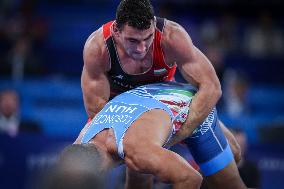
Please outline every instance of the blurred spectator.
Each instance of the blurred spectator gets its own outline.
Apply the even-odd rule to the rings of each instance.
[[[33,76],[42,74],[44,70],[43,54],[42,49],[43,41],[45,40],[46,34],[47,29],[45,21],[34,15],[34,3],[31,1],[22,1],[24,2],[3,3],[4,7],[2,8],[3,12],[0,13],[0,63],[0,72],[1,76],[8,76],[17,81],[21,81],[25,75],[31,75]]]
[[[19,132],[40,132],[40,128],[38,124],[33,121],[27,120],[23,120],[21,119],[19,113],[20,115],[19,97],[16,91],[12,90],[5,90],[1,92],[0,93],[0,132],[5,133],[12,137],[16,137]]]
[[[245,73],[232,69],[227,69],[224,74],[224,93],[223,97],[224,103],[224,109],[230,118],[238,118],[243,115],[249,113],[249,106],[247,100],[249,85],[248,79]]]
[[[19,111],[19,100],[18,96],[15,91],[9,90],[5,90],[7,91],[3,91],[0,95],[0,126],[1,132],[4,132],[11,136],[16,136],[18,132],[19,128],[20,121],[18,113]]]
[[[35,75],[36,75],[41,72],[41,62],[39,58],[35,53],[32,48],[32,41],[28,36],[24,36],[15,41],[13,45],[11,50],[6,58],[7,64],[12,67],[11,68],[11,75],[13,80],[16,81],[20,81],[24,79],[24,74]]]
[[[255,58],[269,57],[276,56],[283,56],[284,46],[284,39],[283,28],[280,27],[276,25],[271,15],[267,12],[261,12],[259,18],[258,17],[259,21],[255,24],[252,24],[246,28],[244,40],[244,45],[246,50],[249,54],[251,56]]]
[[[248,150],[247,136],[245,132],[239,129],[236,129],[232,130],[232,134],[233,133],[241,148],[242,152],[242,158],[238,165],[238,167],[240,175],[247,187],[252,188],[258,188],[260,184],[260,177],[258,168],[256,163],[251,161],[247,159],[247,152],[248,154],[247,148]]]
[[[201,24],[200,29],[201,39],[205,55],[206,55],[211,62],[215,69],[218,77],[221,81],[223,80],[224,64],[224,59],[225,53],[222,41],[220,37],[220,31],[219,27],[216,22],[212,20],[208,20]]]
[[[222,47],[226,54],[231,54],[239,51],[240,45],[241,45],[240,38],[241,38],[240,31],[240,20],[238,19],[234,13],[231,13],[225,12],[218,21],[219,23],[219,38],[218,42],[222,44]]]
[[[220,46],[211,44],[206,46],[204,52],[208,58],[211,62],[214,67],[218,77],[221,82],[223,81],[224,69],[225,69],[224,60],[224,55],[225,57],[224,51]]]

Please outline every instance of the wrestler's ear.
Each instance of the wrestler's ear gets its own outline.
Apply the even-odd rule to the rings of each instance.
[[[113,29],[112,30],[114,35],[119,36],[119,31],[120,33],[119,27],[118,29],[117,24],[115,21],[113,24]]]

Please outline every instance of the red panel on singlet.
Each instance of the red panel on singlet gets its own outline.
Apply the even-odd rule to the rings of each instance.
[[[103,25],[103,32],[104,38],[105,40],[109,38],[111,35],[111,27],[114,21],[111,21]]]

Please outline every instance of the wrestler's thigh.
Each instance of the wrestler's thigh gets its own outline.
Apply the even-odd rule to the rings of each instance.
[[[201,175],[197,171],[192,168],[186,160],[177,154],[173,152],[156,145],[150,144],[147,148],[138,150],[135,154],[126,154],[125,158],[125,162],[128,167],[136,171],[141,173],[152,174],[160,181],[173,184],[174,188],[182,188],[195,189],[199,188],[202,180]]]
[[[126,132],[123,140],[124,152],[124,153],[128,154],[129,150],[134,150],[140,147],[143,148],[147,147],[150,144],[154,144],[160,146],[162,146],[166,141],[170,135],[172,131],[172,125],[170,117],[164,110],[158,109],[154,109],[144,113],[135,121],[132,124]]]

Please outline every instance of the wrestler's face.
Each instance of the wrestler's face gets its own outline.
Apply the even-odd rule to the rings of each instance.
[[[143,30],[139,30],[128,25],[127,24],[119,31],[118,32],[117,36],[118,36],[121,43],[121,44],[128,55],[132,58],[136,60],[140,60],[143,59],[149,50],[153,42],[155,29],[154,23],[153,21],[149,29]]]

